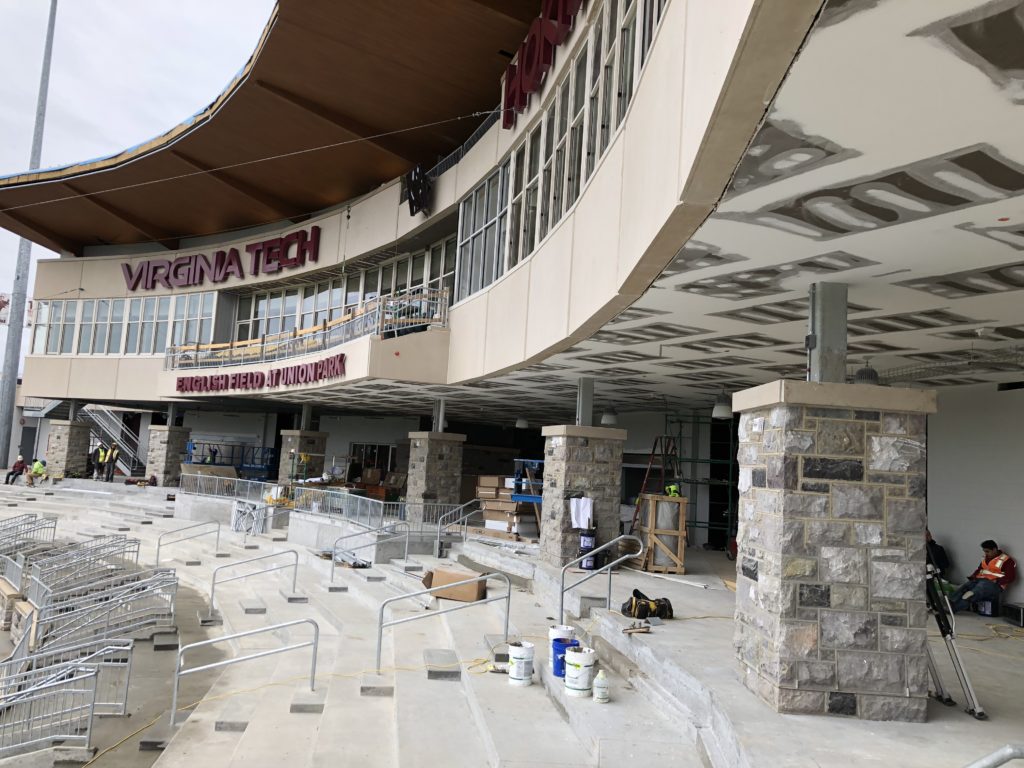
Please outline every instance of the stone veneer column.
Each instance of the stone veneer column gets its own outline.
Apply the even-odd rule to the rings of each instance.
[[[929,678],[925,652],[929,617],[925,605],[925,528],[926,414],[935,411],[935,392],[862,385],[778,381],[735,394],[734,410],[742,412],[739,428],[739,516],[735,639],[744,683],[779,712],[853,715],[863,719],[925,721]]]
[[[292,464],[292,455],[309,454],[310,460],[305,469],[305,478],[319,477],[323,474],[325,465],[325,453],[328,433],[302,430],[281,430],[282,439],[278,482],[283,485],[291,482]]]
[[[90,424],[83,422],[56,420],[51,420],[46,455],[39,457],[47,460],[47,474],[56,477],[67,477],[73,475],[84,477],[86,472],[90,441]],[[26,463],[31,464],[32,456],[24,456]]]
[[[158,486],[178,486],[181,474],[181,465],[191,433],[191,428],[172,426],[150,426],[145,470],[147,478],[156,475]]]
[[[407,519],[411,522],[421,522],[424,518],[423,503],[459,504],[461,500],[461,486],[463,455],[463,445],[467,435],[442,432],[409,432],[410,447],[406,497]]]
[[[545,441],[543,504],[540,537],[541,555],[544,561],[559,568],[578,555],[580,533],[572,526],[567,498],[579,492],[593,500],[593,517],[597,527],[597,545],[603,544],[619,536],[619,514],[623,449],[627,431],[618,429],[562,425],[541,428]]]

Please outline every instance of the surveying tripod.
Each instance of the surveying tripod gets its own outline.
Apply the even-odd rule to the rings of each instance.
[[[940,592],[938,581],[938,571],[930,561],[926,564],[926,592],[928,608],[935,618],[940,633],[944,640],[956,675],[962,688],[967,701],[966,712],[979,720],[984,720],[988,717],[978,700],[964,666],[956,643],[955,626],[951,608],[945,595]],[[946,706],[954,706],[955,702],[949,695],[941,680],[930,649],[926,644],[928,666],[935,688],[934,697]]]

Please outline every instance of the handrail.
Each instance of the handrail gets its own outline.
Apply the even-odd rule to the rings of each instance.
[[[250,529],[245,527],[245,520],[251,521],[252,535],[257,536],[269,531],[265,530],[255,531],[257,524],[256,508],[262,510],[262,519],[259,524],[261,528],[265,522],[278,516],[287,514],[291,512],[291,508],[282,508],[268,514],[267,509],[273,506],[264,502],[250,502],[235,498],[236,506],[233,512],[237,514],[237,522],[241,527],[232,531],[243,533],[243,548],[247,543]],[[237,510],[238,501],[254,505],[255,509]],[[233,514],[232,525],[236,522],[236,516]],[[269,530],[273,530],[272,525]]]
[[[284,550],[220,566],[212,571],[208,618],[213,618],[215,589],[218,582],[217,575],[222,570],[239,566],[288,554],[294,556],[294,563],[264,569],[221,580],[219,583],[226,583],[247,578],[252,576],[284,569],[290,567],[294,569],[292,591],[296,590],[299,555],[296,550]]]
[[[319,625],[314,619],[304,618],[275,625],[255,629],[189,644],[180,648],[178,652],[170,713],[170,728],[175,728],[179,682],[180,678],[186,675],[281,653],[306,647],[312,647],[312,660],[310,674],[310,690],[315,691],[315,678],[319,638]],[[258,652],[189,669],[183,670],[182,665],[186,651],[201,647],[267,632],[273,632],[303,623],[312,625],[314,632],[313,641],[293,644],[281,648]]]
[[[399,522],[386,524],[376,528],[344,535],[335,540],[331,550],[332,560],[330,582],[333,583],[335,574],[338,551],[338,544],[345,539],[377,533],[387,530],[394,530],[401,526],[405,527],[404,536],[397,535],[382,539],[377,539],[366,544],[351,548],[342,549],[343,552],[354,552],[362,549],[403,538],[405,539],[404,559],[408,561],[411,526],[406,522]]]
[[[564,623],[564,605],[565,593],[569,590],[574,588],[597,576],[603,571],[608,571],[608,587],[606,608],[611,609],[612,575],[612,568],[628,560],[642,556],[644,551],[644,544],[640,538],[625,533],[569,562],[561,569],[560,582],[560,598],[558,620]],[[594,571],[580,580],[566,587],[565,582],[565,576],[568,568],[626,539],[634,541],[639,545],[639,551],[634,553],[628,553]]]
[[[1024,759],[1024,744],[1007,744],[990,754],[970,764],[964,768],[995,768],[1016,759]]]
[[[477,577],[388,598],[382,602],[379,609],[377,633],[376,660],[376,673],[380,675],[383,629],[408,622],[440,615],[504,599],[506,603],[504,626],[504,643],[508,643],[510,604],[511,606],[511,582],[506,574],[498,572],[494,572]],[[487,598],[443,609],[392,620],[384,623],[384,613],[387,606],[394,602],[437,592],[451,588],[486,581],[492,578],[504,579],[506,586],[506,594]]]
[[[460,516],[459,512],[472,505],[478,504],[479,499],[474,499],[443,514],[438,518],[437,525],[436,539],[434,552],[439,553],[442,534],[447,531],[447,528],[453,525],[461,524],[482,510],[477,508],[465,513]],[[446,522],[447,519],[455,515],[457,519]]]
[[[221,523],[218,521],[204,521],[202,522],[165,532],[159,535],[157,544],[156,557],[154,565],[159,565],[161,548],[163,544],[163,540],[165,536],[197,528],[203,526],[216,525],[216,533],[215,552],[219,550],[219,543]],[[213,531],[205,531],[191,536],[183,537],[168,543],[173,544],[210,534]]]

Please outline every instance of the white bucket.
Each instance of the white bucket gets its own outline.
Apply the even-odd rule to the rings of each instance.
[[[510,684],[514,686],[528,686],[532,684],[534,657],[534,645],[526,641],[510,643],[508,647],[509,660],[508,667],[508,675]]]
[[[585,647],[572,647],[566,649],[565,660],[565,689],[567,695],[577,697],[591,697],[597,654],[593,649]]]
[[[575,635],[575,628],[567,625],[553,625],[549,627],[548,642],[548,647],[549,651],[553,648],[552,644],[555,639],[572,639]],[[553,671],[555,661],[553,651],[550,655],[549,664],[550,669]]]

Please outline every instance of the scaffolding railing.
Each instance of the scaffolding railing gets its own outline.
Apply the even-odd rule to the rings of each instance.
[[[208,619],[214,618],[215,593],[216,585],[249,578],[253,576],[289,568],[293,568],[292,593],[296,591],[299,556],[297,550],[284,550],[220,566],[214,569],[211,576]],[[264,568],[228,578],[218,580],[218,574],[222,571],[256,562],[280,557],[284,555],[290,555],[295,559],[292,563]]]
[[[307,647],[312,647],[312,656],[310,672],[310,691],[314,691],[319,639],[319,625],[314,619],[304,618],[189,644],[179,649],[174,677],[170,716],[170,728],[174,728],[176,724],[177,704],[180,678],[184,676],[239,663],[245,661],[261,658]],[[232,658],[188,669],[182,669],[186,652],[198,648],[270,632],[277,632],[302,624],[310,624],[313,628],[313,636],[312,640]]]
[[[159,566],[161,550],[164,545],[176,544],[210,534],[215,534],[215,552],[219,551],[219,545],[221,525],[219,521],[205,521],[164,532],[158,536],[154,565]],[[199,528],[206,528],[200,531],[165,542],[165,537],[175,535],[187,531],[194,531]]]
[[[642,557],[644,550],[644,543],[636,536],[625,534],[617,537],[606,543],[567,563],[561,570],[558,621],[565,623],[564,604],[566,592],[584,583],[606,571],[608,575],[607,600],[606,605],[607,609],[611,610],[612,576],[612,569],[617,566],[629,560]],[[634,542],[638,547],[638,551],[625,554],[595,570],[588,575],[568,586],[565,585],[565,576],[570,567],[628,540]]]
[[[401,595],[386,599],[381,603],[378,616],[377,637],[375,664],[376,673],[380,675],[383,631],[386,628],[418,620],[437,616],[501,600],[506,600],[504,623],[504,643],[508,642],[510,608],[511,602],[511,582],[507,575],[499,572],[494,572],[481,576]],[[421,613],[385,622],[384,617],[387,606],[395,602],[434,593],[456,587],[483,582],[492,578],[503,580],[506,586],[505,594],[494,597],[486,597],[480,600],[426,613]]]
[[[27,751],[33,747],[44,748],[58,742],[66,746],[90,747],[98,672],[96,666],[84,665],[69,670],[62,678],[33,689],[29,694],[5,706],[0,721],[0,758]]]
[[[127,714],[127,699],[130,682],[134,641],[129,639],[104,639],[57,648],[0,663],[0,711],[14,702],[28,697],[37,689],[58,681],[84,666],[95,667],[97,671],[94,711],[99,715],[122,716]]]

